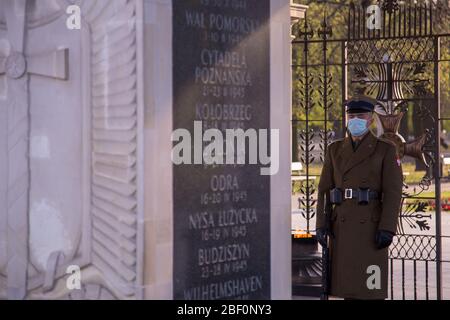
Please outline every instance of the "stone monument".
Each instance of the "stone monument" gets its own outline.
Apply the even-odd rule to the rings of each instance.
[[[191,1],[167,0],[90,0],[62,1],[0,0],[0,299],[155,299],[290,298],[290,79],[290,20],[288,0]],[[258,165],[215,168],[193,165],[176,166],[172,162],[172,132],[179,128],[192,129],[194,120],[201,120],[210,128],[232,128],[279,129],[279,171],[273,176],[260,176]],[[195,68],[218,69],[226,73],[248,73],[250,82],[218,87],[195,79]],[[196,106],[208,108],[219,105],[239,111],[239,115],[215,122],[196,113]],[[77,6],[81,15],[80,28],[71,29],[66,26],[69,5]],[[229,261],[207,260],[221,250],[236,254]],[[195,219],[211,215],[215,226],[196,228]],[[229,203],[212,203],[218,197],[229,197]],[[228,238],[213,238],[216,231],[228,234]],[[217,96],[216,90],[225,90],[229,96]],[[219,184],[212,188],[212,179]]]

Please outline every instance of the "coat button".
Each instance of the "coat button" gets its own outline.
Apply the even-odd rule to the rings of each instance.
[[[364,219],[360,219],[360,223],[362,224],[366,222],[366,220]]]
[[[345,217],[341,217],[340,221],[343,222],[345,222]]]

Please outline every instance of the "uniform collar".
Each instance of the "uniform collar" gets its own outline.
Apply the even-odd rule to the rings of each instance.
[[[362,141],[367,138],[368,135],[369,137],[370,131],[369,129],[363,136],[363,137],[358,140],[354,141],[350,136],[350,140],[352,144],[353,150],[355,150],[355,146],[357,149],[360,144],[361,146]]]
[[[359,143],[358,148],[353,152],[352,139],[350,136],[345,137],[344,141],[341,148],[341,152],[338,154],[342,157],[345,164],[343,169],[344,173],[352,168],[370,156],[374,151],[378,140],[376,136],[370,131],[363,138]]]

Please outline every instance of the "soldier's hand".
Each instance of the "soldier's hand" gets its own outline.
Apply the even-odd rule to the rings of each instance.
[[[378,249],[383,249],[387,247],[389,247],[393,240],[394,235],[392,232],[384,230],[378,230],[376,233],[375,238],[375,242]]]
[[[322,247],[327,247],[327,234],[326,229],[322,228],[320,228],[316,230],[316,236],[319,243]]]

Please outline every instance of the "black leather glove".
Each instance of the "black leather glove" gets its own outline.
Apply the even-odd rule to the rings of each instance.
[[[327,247],[327,234],[326,229],[322,228],[320,228],[316,230],[316,236],[319,243],[322,247]]]
[[[387,247],[389,247],[393,240],[394,235],[392,232],[384,230],[379,230],[376,232],[375,239],[376,247],[379,249],[383,249]]]

